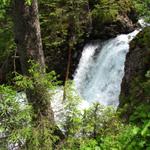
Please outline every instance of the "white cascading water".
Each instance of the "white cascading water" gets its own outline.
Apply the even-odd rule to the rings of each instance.
[[[112,105],[116,107],[118,106],[119,100],[119,96],[121,87],[121,83],[124,73],[124,66],[126,55],[129,49],[129,42],[138,34],[140,30],[135,30],[135,31],[129,34],[124,34],[120,35],[115,38],[102,43],[97,44],[90,44],[86,45],[82,53],[82,55],[77,69],[74,78],[76,88],[80,96],[86,101],[90,103],[92,102],[96,102],[97,101],[106,106],[108,105]]]

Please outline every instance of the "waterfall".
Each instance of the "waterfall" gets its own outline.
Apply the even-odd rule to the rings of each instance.
[[[144,22],[146,21],[142,18],[138,20],[139,25],[143,28],[149,26],[150,26],[150,23]]]
[[[140,30],[135,30],[135,31],[129,34],[124,34],[120,35],[113,39],[103,42],[91,43],[86,45],[82,53],[82,55],[77,69],[75,73],[74,78],[75,85],[79,95],[86,101],[90,103],[92,102],[96,102],[97,101],[106,106],[108,105],[112,105],[116,107],[118,106],[119,102],[119,97],[121,86],[122,79],[124,74],[124,66],[126,55],[129,49],[129,42],[138,34]]]

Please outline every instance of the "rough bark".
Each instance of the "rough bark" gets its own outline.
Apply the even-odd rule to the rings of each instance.
[[[14,14],[13,12],[14,24],[14,29],[15,41],[17,46],[17,50],[19,54],[22,71],[23,75],[29,75],[28,71],[29,67],[28,60],[31,59],[35,60],[35,62],[40,64],[40,68],[41,74],[43,74],[45,65],[41,39],[40,26],[38,14],[38,5],[37,0],[32,0],[32,4],[30,6],[25,3],[25,0],[14,0],[13,5]],[[36,120],[40,120],[41,116],[48,117],[52,124],[54,121],[53,112],[50,105],[50,100],[47,99],[50,97],[46,97],[48,93],[47,89],[41,85],[35,85],[34,91],[30,89],[27,90],[27,95],[29,103],[31,103],[33,107],[34,111],[36,115],[36,118],[32,119],[36,122]]]
[[[20,56],[22,71],[25,74],[27,74],[28,65],[27,63],[28,59],[32,59],[36,60],[43,68],[45,66],[43,50],[42,51],[42,46],[41,37],[39,20],[38,13],[38,7],[37,0],[32,0],[32,2],[31,6],[25,4],[25,0],[14,0],[13,7],[14,5],[14,25],[15,41],[17,45],[17,49]]]

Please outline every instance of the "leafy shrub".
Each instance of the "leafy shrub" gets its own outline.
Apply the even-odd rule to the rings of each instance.
[[[22,105],[17,99],[17,95],[16,91],[14,91],[12,87],[1,85],[0,88],[0,128],[0,133],[4,135],[1,138],[1,144],[5,145],[5,147],[6,147],[8,143],[15,144],[15,143],[22,144],[23,141],[31,135],[31,129],[30,125],[31,119],[32,109],[30,105],[29,105],[24,101]]]
[[[38,94],[41,93],[46,101],[43,101],[41,107],[43,107],[43,105],[47,105],[46,108],[49,107],[50,100],[53,93],[49,94],[49,89],[54,90],[56,85],[61,83],[57,81],[57,77],[54,72],[42,74],[40,72],[40,66],[32,61],[30,61],[31,66],[29,70],[29,72],[30,76],[24,76],[17,73],[15,73],[14,83],[15,87],[10,87],[5,85],[1,85],[0,88],[0,124],[0,133],[5,135],[4,136],[2,141],[0,144],[7,149],[7,147],[12,145],[13,146],[18,145],[18,147],[26,149],[39,149],[39,150],[43,147],[46,149],[52,149],[53,146],[56,140],[58,139],[53,133],[55,129],[44,116],[41,116],[40,120],[38,122],[38,126],[33,120],[34,117],[35,119],[37,115],[35,112],[35,107],[33,110],[33,104],[28,101],[27,100],[25,93],[26,91],[30,90],[34,92],[36,91],[37,92],[37,96],[38,104],[40,99],[39,100]],[[17,93],[18,90],[23,92],[23,97],[21,97],[21,93]]]
[[[132,150],[136,148],[137,150],[150,149],[149,139],[150,137],[150,116],[149,114],[150,106],[145,104],[140,105],[134,109],[134,113],[130,116],[129,123],[124,123],[122,119],[119,117],[120,113],[111,107],[105,107],[98,103],[94,103],[88,108],[82,111],[79,107],[81,100],[77,94],[71,81],[68,81],[66,85],[66,97],[64,107],[66,111],[61,127],[65,137],[60,143],[56,143],[58,140],[58,138],[54,132],[55,129],[51,126],[48,120],[43,117],[42,116],[37,127],[32,121],[32,116],[35,115],[32,108],[26,100],[26,98],[23,98],[24,102],[17,100],[17,93],[14,88],[2,85],[0,87],[0,121],[0,133],[4,135],[1,138],[0,146],[4,149],[7,149],[10,145],[14,146],[17,142],[19,148],[26,149],[35,149],[42,150],[43,148],[46,150],[57,149],[70,150],[107,150],[111,149],[118,150]],[[47,75],[40,75],[37,71],[39,65],[33,64],[29,71],[31,76],[27,77],[18,74],[15,78],[16,87],[20,90],[27,89],[34,89],[36,85],[42,85],[53,88],[58,84],[57,79],[54,73]],[[142,87],[145,91],[145,93],[149,94],[147,90],[149,87],[149,80],[150,76],[149,71],[146,75],[147,80],[141,83]]]
[[[149,9],[150,1],[148,0],[139,1],[141,0],[133,0],[133,2],[137,12],[138,12],[139,16],[145,18],[145,20],[149,22],[150,20],[149,16],[150,14],[150,10]]]

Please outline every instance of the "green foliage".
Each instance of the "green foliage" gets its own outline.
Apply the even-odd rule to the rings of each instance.
[[[2,5],[1,3],[0,6],[0,65],[3,65],[6,60],[7,60],[11,53],[12,54],[15,50],[15,46],[13,36],[13,25],[12,20],[9,15],[10,15],[9,13],[9,9],[6,8],[10,6],[5,0]]]
[[[73,115],[70,115],[69,118],[72,122],[68,121],[65,122],[66,127],[68,127],[71,132],[67,132],[67,137],[63,144],[63,150],[71,150],[69,149],[75,150],[79,149],[80,150],[91,150],[95,149],[104,150],[109,150],[110,148],[113,150],[134,150],[132,149],[142,150],[144,149],[149,150],[150,148],[149,140],[150,134],[150,116],[149,114],[150,106],[144,103],[139,105],[134,108],[133,107],[134,111],[130,117],[129,122],[125,123],[119,117],[120,113],[115,111],[112,107],[104,107],[97,102],[83,112],[78,110],[76,115],[76,105],[71,105],[71,110],[75,112],[75,114],[70,111]],[[149,80],[150,76],[149,70],[146,75],[146,79],[142,83],[138,83],[144,92],[144,94],[148,101],[149,97],[149,90],[150,84]],[[135,89],[133,93],[136,94],[138,89]],[[132,100],[136,98],[133,94]],[[73,99],[70,101],[76,101]],[[76,97],[71,97],[74,98]],[[68,109],[69,111],[69,106]]]
[[[2,5],[6,5],[9,1],[10,0],[2,0],[0,4]]]
[[[29,137],[30,137],[31,130],[30,126],[32,110],[30,105],[27,104],[26,101],[24,101],[20,102],[17,98],[17,93],[12,89],[14,88],[2,85],[0,87],[0,127],[0,133],[3,133],[4,135],[4,139],[3,137],[0,144],[6,145],[9,143],[7,142],[14,144],[12,143],[17,143],[22,144],[23,140],[28,138]]]
[[[6,149],[8,148],[6,148],[8,144],[13,144],[17,143],[18,145],[24,149],[37,149],[41,150],[44,148],[47,150],[53,149],[52,148],[58,137],[53,134],[55,127],[53,127],[53,124],[50,124],[48,119],[43,116],[42,115],[39,121],[37,126],[33,119],[37,114],[35,114],[35,108],[33,109],[34,105],[29,106],[31,105],[29,104],[33,104],[28,102],[24,92],[24,94],[18,93],[14,90],[24,91],[29,90],[29,89],[35,91],[37,87],[39,87],[37,93],[42,93],[44,98],[41,99],[45,100],[49,100],[49,102],[45,101],[45,103],[43,100],[41,107],[43,107],[43,105],[47,105],[46,108],[49,107],[50,99],[51,101],[52,91],[50,95],[47,95],[48,91],[49,90],[53,91],[58,83],[56,74],[54,72],[42,74],[39,72],[40,68],[40,66],[32,61],[30,61],[31,66],[29,70],[29,72],[30,76],[24,76],[17,73],[14,79],[15,89],[14,87],[0,86],[0,101],[0,133],[4,133],[5,137],[0,144]],[[44,92],[46,88],[47,92]]]
[[[66,100],[64,106],[65,104],[64,109],[66,110],[65,115],[65,120],[62,124],[63,129],[65,130],[65,134],[69,137],[75,136],[76,134],[80,133],[81,117],[81,112],[78,107],[79,103],[81,102],[81,98],[76,94],[73,83],[71,81],[67,81],[66,85],[65,89],[66,87]]]
[[[105,107],[101,105],[98,103],[93,104],[92,106],[88,108],[83,111],[78,108],[78,101],[79,103],[78,97],[75,96],[75,94],[71,94],[71,99],[69,99],[69,104],[67,101],[67,106],[66,108],[67,112],[65,116],[66,117],[66,121],[61,123],[65,130],[65,134],[67,138],[63,144],[63,149],[66,150],[71,150],[69,149],[75,150],[79,149],[82,150],[101,149],[100,145],[103,141],[103,139],[107,136],[115,135],[119,133],[124,127],[123,123],[122,123],[114,109],[110,107]],[[69,90],[68,92],[70,96],[70,91],[72,91],[73,90]]]
[[[132,150],[136,148],[138,150],[149,149],[150,147],[149,141],[150,133],[150,117],[149,113],[150,105],[140,105],[134,109],[134,113],[130,117],[129,124],[124,123],[119,117],[119,113],[111,107],[105,107],[99,104],[100,103],[95,103],[91,106],[83,111],[79,107],[81,100],[78,96],[71,81],[68,81],[66,87],[66,101],[64,105],[66,112],[61,127],[63,130],[66,137],[60,145],[57,145],[57,149],[70,150],[94,150],[92,149],[101,150],[109,150],[110,148],[116,150]],[[22,105],[16,98],[16,93],[11,87],[1,86],[0,89],[1,100],[0,107],[1,112],[0,115],[1,122],[0,131],[6,134],[7,138],[1,141],[1,145],[6,147],[6,143],[19,143],[23,149],[36,149],[43,150],[43,146],[45,150],[50,150],[56,147],[55,143],[58,139],[54,132],[54,128],[50,125],[48,120],[43,117],[40,121],[38,126],[34,126],[31,119],[34,114],[31,107],[26,100]],[[16,79],[17,80],[16,85],[21,86],[21,89],[29,87],[33,89],[35,83],[38,84],[37,80],[39,79],[42,81],[34,70],[39,66],[35,64],[29,71],[35,78],[31,77],[32,81],[27,84],[20,82],[28,82],[28,80],[17,76]],[[146,76],[149,80],[149,71]],[[22,143],[26,141],[25,145]],[[144,84],[148,82],[144,82]]]
[[[14,144],[18,143],[19,147],[30,149],[37,149],[42,150],[43,146],[46,150],[48,150],[52,149],[53,145],[53,144],[57,139],[57,138],[53,133],[54,129],[51,126],[48,121],[43,118],[39,123],[38,127],[35,128],[33,123],[32,120],[32,115],[34,115],[32,108],[27,102],[25,97],[20,97],[11,87],[1,86],[0,87],[1,102],[0,105],[0,133],[4,133],[4,138],[1,139],[0,146],[4,146],[6,150],[8,144]],[[23,101],[19,100],[23,99]]]
[[[142,0],[144,1],[138,0],[133,0],[134,5],[136,9],[139,14],[139,16],[144,17],[142,18],[146,18],[144,19],[149,22],[150,20],[149,15],[150,17],[150,8],[149,10],[150,1],[148,0]]]
[[[28,73],[29,71],[29,76],[24,76],[20,74],[16,73],[15,74],[14,80],[16,85],[17,89],[19,88],[19,90],[25,90],[29,88],[29,89],[33,89],[38,85],[44,86],[45,88],[49,89],[54,90],[56,86],[60,84],[61,82],[57,80],[58,76],[56,75],[55,71],[52,71],[49,73],[42,74],[40,71],[41,69],[40,65],[31,60],[30,59],[29,63],[31,67],[29,68]]]
[[[150,148],[149,139],[150,135],[150,131],[149,126],[150,128],[149,114],[148,116],[150,107],[145,105],[138,106],[133,115],[131,115],[130,120],[130,124],[128,125],[124,125],[124,128],[117,134],[112,134],[108,136],[105,136],[104,140],[103,138],[103,142],[101,145],[102,149],[106,150],[110,148],[108,147],[112,147],[112,149],[122,150],[123,149],[128,150],[132,150],[136,148],[137,150],[141,150],[145,149],[147,150]]]
[[[117,0],[119,1],[115,0],[100,0],[95,6],[95,7],[92,12],[94,18],[96,18],[103,23],[110,23],[117,20],[120,14],[122,14],[130,12],[130,11],[133,7],[132,1],[130,0]]]
[[[92,13],[94,17],[99,19],[100,20],[105,23],[110,22],[112,22],[115,18],[116,20],[116,18],[118,14],[118,7],[116,3],[110,1],[110,2],[106,0],[102,0],[104,1],[100,1],[99,4],[96,5],[95,8]]]
[[[36,127],[33,125],[32,124],[30,137],[27,138],[26,141],[25,149],[31,149],[35,150],[33,149],[44,150],[42,149],[47,150],[52,150],[55,145],[56,141],[58,141],[58,137],[54,134],[54,130],[55,130],[51,125],[49,121],[46,119],[42,118],[40,121],[38,126]]]
[[[26,4],[30,6],[32,4],[32,0],[25,0]]]
[[[131,113],[129,119],[129,125],[124,125],[125,128],[118,134],[114,136],[115,135],[112,135],[108,137],[106,136],[104,140],[104,144],[102,144],[102,147],[106,147],[103,149],[108,149],[109,147],[113,147],[113,148],[122,150],[123,149],[129,150],[133,150],[135,147],[137,150],[150,149],[149,139],[150,135],[150,117],[149,112],[150,108],[149,103],[150,97],[149,93],[150,89],[150,78],[149,71],[148,71],[145,79],[140,79],[142,80],[137,79],[134,83],[132,87],[132,91],[131,92],[130,97],[127,98],[127,103],[130,101],[132,103],[130,107],[132,106],[132,113],[130,112]],[[140,103],[138,102],[137,104],[136,100],[139,99],[140,99]],[[125,111],[126,113],[127,109],[125,106]]]
[[[1,27],[0,32],[0,63],[1,63],[9,56],[11,52],[13,52],[15,48],[13,39],[12,39],[11,24],[7,24],[9,25],[2,26],[5,28],[2,29]]]
[[[49,68],[51,68],[51,66],[55,66],[59,61],[63,61],[63,65],[64,63],[63,57],[64,58],[66,58],[68,50],[69,44],[72,48],[72,50],[75,50],[75,45],[84,41],[83,37],[84,35],[88,36],[87,27],[89,24],[89,14],[87,10],[88,1],[86,0],[75,1],[71,0],[52,0],[50,3],[49,0],[40,0],[39,3],[40,19],[42,35],[43,45],[46,57],[48,57],[47,61],[50,65]]]
[[[145,27],[142,32],[141,31],[136,38],[135,36],[135,40],[132,41],[131,46],[135,47],[137,44],[142,46],[145,52],[146,49],[146,51],[150,51],[149,49],[150,47],[149,39],[150,37],[150,27]]]

